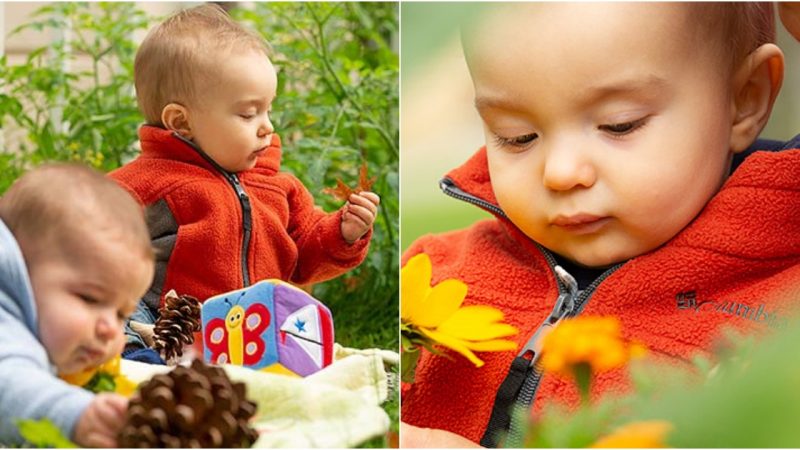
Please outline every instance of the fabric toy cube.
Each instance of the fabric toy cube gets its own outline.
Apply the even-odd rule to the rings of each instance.
[[[327,307],[304,291],[279,280],[264,280],[246,288],[211,297],[202,305],[201,312],[202,331],[205,361],[214,364],[227,363],[244,366],[254,369],[295,374],[301,376],[307,376],[331,364],[333,360],[334,328],[331,312]]]

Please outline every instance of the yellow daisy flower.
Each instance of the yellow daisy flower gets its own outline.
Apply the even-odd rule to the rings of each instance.
[[[431,344],[447,347],[463,355],[478,367],[484,364],[472,351],[501,351],[514,350],[518,346],[515,342],[499,338],[515,335],[518,331],[514,326],[502,323],[503,313],[495,308],[482,305],[461,307],[467,293],[467,284],[455,279],[447,279],[431,287],[431,278],[432,268],[430,259],[427,254],[422,253],[411,258],[401,270],[401,318],[403,332],[411,342],[426,341]]]

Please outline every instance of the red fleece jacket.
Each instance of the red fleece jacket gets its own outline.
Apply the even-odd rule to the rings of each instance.
[[[746,159],[694,221],[662,247],[632,259],[600,283],[581,314],[619,317],[625,337],[645,343],[653,356],[670,361],[685,361],[698,352],[707,355],[721,329],[727,326],[746,331],[765,330],[786,323],[786,305],[800,297],[800,149],[775,153],[757,152]],[[417,253],[428,253],[433,265],[432,284],[457,277],[469,286],[465,305],[487,304],[503,310],[506,320],[521,331],[515,338],[521,348],[550,313],[557,297],[557,280],[538,246],[500,214],[497,219],[481,221],[466,229],[418,239],[405,254],[403,263]],[[457,354],[451,359],[424,353],[420,359],[414,385],[403,385],[402,419],[411,425],[445,429],[479,442],[486,428],[499,386],[517,352],[479,353],[486,364],[479,369]],[[459,188],[496,206],[496,200],[490,184],[485,149],[481,150],[464,165],[447,175]],[[558,400],[576,406],[578,396],[571,382],[545,374],[534,402],[534,411],[540,411],[544,401]],[[594,384],[593,395],[626,389],[624,370],[603,373]]]
[[[140,130],[141,154],[136,160],[109,174],[147,207],[147,219],[154,245],[159,249],[156,278],[144,300],[153,308],[168,290],[175,289],[178,293],[192,295],[203,301],[210,296],[244,287],[244,269],[251,284],[264,279],[275,278],[300,284],[319,282],[335,277],[360,264],[367,253],[371,232],[350,246],[343,238],[340,229],[342,210],[328,215],[314,205],[312,196],[296,177],[279,171],[281,158],[280,138],[274,134],[270,147],[259,157],[255,168],[236,174],[225,174],[195,148],[169,131],[154,126],[143,126]],[[248,197],[251,210],[251,235],[245,249],[247,268],[243,267],[245,209],[228,176],[236,178]]]

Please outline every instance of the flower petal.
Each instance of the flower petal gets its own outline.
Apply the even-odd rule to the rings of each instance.
[[[499,351],[516,350],[518,346],[517,342],[501,339],[497,339],[493,340],[488,340],[477,342],[466,342],[466,346],[471,350],[476,351]]]
[[[410,318],[411,321],[421,327],[430,328],[435,328],[449,317],[455,313],[461,305],[467,293],[467,287],[465,283],[455,279],[447,279],[436,285],[432,288],[424,302],[423,307],[414,309],[412,316]]]
[[[485,364],[466,346],[464,342],[443,333],[440,333],[433,330],[421,329],[422,333],[426,335],[439,344],[449,348],[459,353],[464,356],[477,367],[480,367]]]
[[[665,440],[674,427],[671,423],[661,420],[652,420],[630,423],[615,430],[611,434],[600,439],[590,446],[592,448],[666,448]]]
[[[432,269],[431,262],[429,256],[424,253],[420,253],[409,259],[406,264],[401,270],[401,318],[408,321],[414,316],[416,311],[423,307],[424,301],[429,294]]]
[[[458,338],[474,341],[493,339],[509,336],[517,334],[518,330],[514,327],[510,325],[502,323],[495,323],[503,320],[503,313],[492,307],[481,305],[463,307],[455,312],[446,320],[439,325],[438,330]]]

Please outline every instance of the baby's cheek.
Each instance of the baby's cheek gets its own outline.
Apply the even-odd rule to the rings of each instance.
[[[122,353],[125,345],[126,339],[123,328],[121,328],[112,343],[110,351],[111,353],[108,357],[113,357],[117,355]]]

